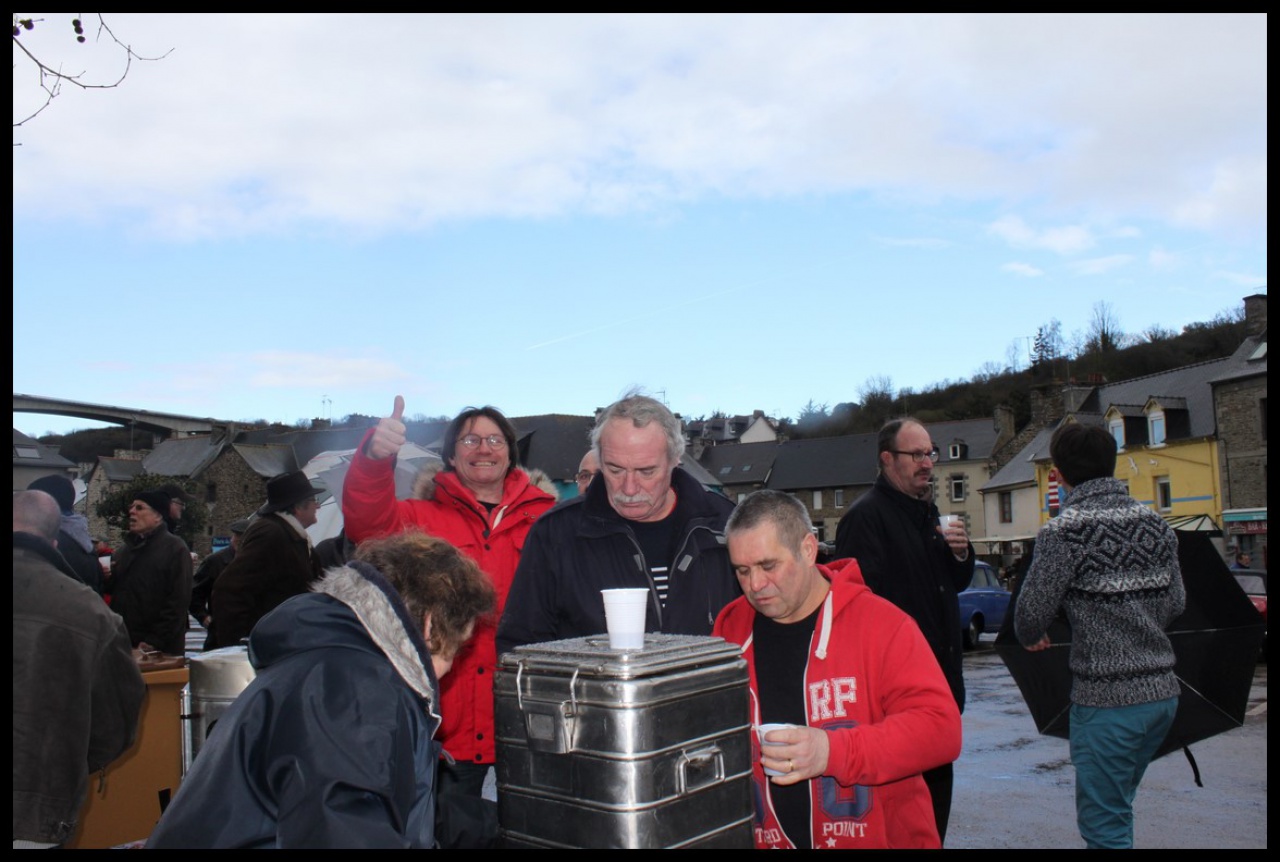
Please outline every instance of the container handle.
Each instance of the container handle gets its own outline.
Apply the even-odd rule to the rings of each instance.
[[[683,751],[677,763],[676,785],[677,795],[682,796],[723,782],[725,778],[724,753],[717,745],[691,752]]]

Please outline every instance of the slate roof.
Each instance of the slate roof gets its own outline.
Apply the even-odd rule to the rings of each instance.
[[[1211,382],[1241,365],[1234,356],[1195,364],[1167,371],[1097,387],[1081,405],[1081,413],[1104,414],[1110,405],[1144,405],[1152,398],[1184,398],[1190,424],[1187,434],[1191,439],[1212,436],[1216,429]]]
[[[1054,428],[1041,430],[1031,441],[980,488],[980,492],[989,492],[1020,487],[1036,484],[1036,460],[1049,457],[1049,445]]]
[[[111,483],[131,481],[144,471],[141,459],[129,459],[99,456],[96,469],[100,471],[107,481]]]
[[[218,456],[226,444],[225,438],[221,438],[215,443],[210,435],[171,438],[163,441],[144,457],[142,462],[145,472],[153,475],[190,477],[195,476]]]
[[[705,448],[699,463],[718,483],[728,485],[765,483],[771,473],[780,444],[772,442],[738,444],[731,446],[713,446]]]
[[[536,416],[512,417],[511,421],[517,430],[520,462],[531,469],[541,469],[552,481],[573,482],[580,462],[590,445],[589,434],[595,423],[594,417],[559,414],[545,414]]]
[[[775,457],[773,471],[767,484],[768,488],[785,491],[832,487],[842,487],[873,484],[877,474],[877,433],[872,432],[862,434],[802,440],[790,440],[780,444]]]
[[[75,464],[61,455],[56,448],[46,445],[16,429],[13,429],[14,461],[14,466],[60,469],[74,468]],[[34,457],[23,456],[19,458],[17,446],[25,447],[23,451],[33,453]]]
[[[967,447],[967,458],[957,460],[985,460],[991,457],[997,435],[994,419],[988,418],[983,419],[957,420],[925,423],[935,445],[939,447],[941,455],[939,465],[944,464],[951,460],[949,456],[949,446],[954,443],[964,443]]]
[[[1267,372],[1267,332],[1263,331],[1260,335],[1247,337],[1231,357],[1232,367],[1221,375],[1211,380],[1211,385],[1258,376],[1265,376]]]
[[[260,445],[239,443],[233,445],[234,451],[239,454],[249,468],[262,478],[269,478],[299,469],[294,448],[283,445]]]

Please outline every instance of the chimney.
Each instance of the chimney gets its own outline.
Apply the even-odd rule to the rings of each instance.
[[[1011,440],[1016,433],[1014,412],[1010,406],[1004,404],[996,406],[993,415],[993,422],[996,438],[992,448],[993,452],[999,450]]]
[[[1244,298],[1246,333],[1251,336],[1258,336],[1267,330],[1267,294],[1255,294]]]

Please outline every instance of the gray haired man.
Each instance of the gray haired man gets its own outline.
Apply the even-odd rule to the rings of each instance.
[[[709,635],[719,610],[741,594],[728,559],[723,530],[733,504],[708,490],[678,466],[685,444],[679,420],[658,400],[632,393],[601,412],[591,436],[592,448],[600,462],[600,481],[593,481],[585,493],[565,501],[541,516],[529,533],[497,633],[498,654],[520,645],[604,633],[606,628],[601,589],[636,587],[650,590],[646,631]]]

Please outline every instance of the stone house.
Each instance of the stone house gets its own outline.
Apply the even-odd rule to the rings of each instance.
[[[105,520],[97,514],[97,505],[114,490],[133,481],[143,471],[142,462],[144,452],[133,450],[116,450],[111,457],[99,456],[86,481],[86,493],[83,504],[91,535],[104,540],[113,548],[122,540],[122,533],[109,527]]]
[[[1267,560],[1267,490],[1268,484],[1267,437],[1267,298],[1264,293],[1245,298],[1245,318],[1248,335],[1233,356],[1231,368],[1211,381],[1214,414],[1218,433],[1220,484],[1222,491],[1222,525],[1229,543],[1251,554],[1254,566],[1265,567]]]

